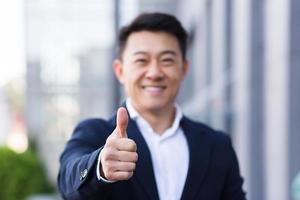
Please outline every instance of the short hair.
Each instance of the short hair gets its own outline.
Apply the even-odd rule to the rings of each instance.
[[[128,38],[132,33],[137,32],[143,31],[160,32],[164,32],[175,36],[179,44],[182,55],[185,60],[186,56],[187,41],[188,35],[186,31],[183,27],[178,19],[174,16],[169,14],[163,13],[153,12],[155,13],[143,13],[137,16],[129,25],[125,26],[120,30],[118,38],[118,48],[117,52],[119,58],[121,58],[127,42]]]

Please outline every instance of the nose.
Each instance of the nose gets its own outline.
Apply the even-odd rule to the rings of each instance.
[[[147,69],[146,78],[153,80],[158,80],[162,79],[164,75],[163,74],[162,70],[158,63],[156,61],[152,61],[154,62],[151,62]]]

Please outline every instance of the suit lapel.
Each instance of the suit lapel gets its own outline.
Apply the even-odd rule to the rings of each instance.
[[[184,116],[183,117],[180,124],[182,128],[187,139],[188,146],[189,150],[189,167],[187,176],[182,195],[181,196],[181,200],[188,200],[195,199],[197,194],[201,189],[202,183],[209,165],[210,156],[211,152],[211,144],[205,138],[206,133],[197,125]],[[159,200],[158,190],[156,184],[152,163],[151,156],[149,149],[134,120],[129,117],[129,122],[127,130],[128,137],[132,139],[136,142],[137,146],[137,152],[139,156],[138,160],[134,174],[134,177],[141,186],[151,200]],[[123,105],[126,109],[125,103]]]
[[[210,158],[211,146],[207,140],[205,140],[205,133],[200,130],[199,126],[197,126],[192,122],[185,117],[184,116],[181,122],[181,126],[187,139],[189,150],[190,157],[189,160],[189,167],[187,177],[181,199],[184,200],[189,199],[187,200],[195,199],[197,193],[201,190],[200,188],[204,179],[209,163]]]
[[[153,169],[151,157],[150,152],[147,145],[136,124],[135,121],[130,119],[129,122],[127,130],[128,137],[132,139],[136,142],[137,146],[137,151],[138,155],[139,155],[134,174],[134,177],[141,186],[151,200],[157,199],[158,200],[159,198],[158,191],[156,185]]]

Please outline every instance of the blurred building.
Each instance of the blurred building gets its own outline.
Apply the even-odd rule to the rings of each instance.
[[[13,132],[13,128],[15,121],[15,114],[22,114],[22,97],[16,94],[22,93],[23,85],[23,79],[25,68],[24,36],[24,21],[23,17],[24,13],[24,6],[23,1],[15,0],[4,2],[0,2],[0,25],[1,29],[0,40],[0,106],[0,146],[7,145],[7,138],[10,137]]]
[[[112,1],[100,1],[94,0],[80,1],[81,0],[58,1],[48,0],[42,1],[26,0],[26,21],[27,61],[27,87],[26,116],[29,134],[36,140],[47,170],[51,179],[55,181],[58,169],[58,158],[64,146],[66,141],[70,136],[76,124],[83,118],[90,117],[109,116],[112,109],[110,103],[112,100],[115,86],[111,84],[112,75],[109,71],[111,64],[112,54],[112,47],[114,43],[114,6]]]
[[[192,114],[195,118],[204,120],[215,128],[224,130],[231,134],[239,159],[242,173],[246,180],[245,185],[248,195],[248,199],[255,200],[274,200],[291,199],[291,188],[292,180],[300,169],[300,134],[299,129],[300,103],[300,24],[298,19],[300,15],[300,2],[296,0],[278,0],[274,1],[246,0],[237,1],[225,0],[221,1],[205,0],[200,1],[191,0],[187,1],[178,1],[176,13],[186,26],[192,36],[190,44],[190,52],[191,68],[190,75],[193,91],[188,95],[189,101],[184,102],[186,112]]]

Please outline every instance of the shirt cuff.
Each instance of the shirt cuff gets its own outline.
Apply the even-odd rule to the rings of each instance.
[[[98,180],[106,183],[113,183],[116,181],[110,181],[104,178],[100,175],[101,163],[101,157],[103,149],[101,149],[101,150],[98,157],[97,164],[96,172],[97,178]]]

